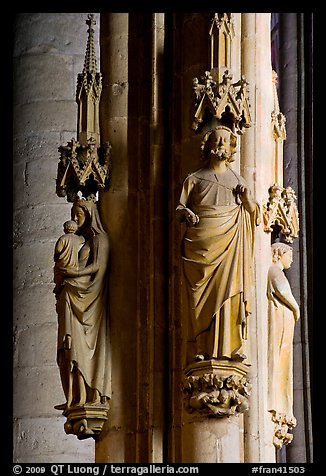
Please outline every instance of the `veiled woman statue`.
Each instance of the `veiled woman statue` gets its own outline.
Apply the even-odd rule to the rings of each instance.
[[[106,403],[109,397],[109,390],[110,378],[107,311],[107,282],[106,275],[109,256],[109,238],[101,223],[94,196],[93,199],[76,199],[72,208],[71,217],[78,227],[76,234],[83,238],[81,247],[78,253],[78,266],[72,266],[69,257],[74,253],[66,251],[59,260],[59,239],[56,246],[55,261],[60,261],[60,266],[55,266],[55,275],[61,274],[61,285],[55,287],[56,301],[56,308],[58,316],[57,362],[60,369],[61,380],[67,403],[55,407],[63,410],[73,406]],[[71,246],[75,246],[74,242],[70,241]]]
[[[293,339],[295,322],[299,319],[300,315],[299,306],[293,295],[288,281],[283,270],[290,268],[292,261],[292,248],[288,245],[284,243],[274,243],[272,246],[272,264],[269,269],[267,289],[268,307],[269,345],[268,351],[269,381],[269,410],[275,414],[281,414],[285,418],[287,422],[295,421],[293,412]]]
[[[193,343],[194,352],[192,356],[195,360],[220,359],[238,360],[248,364],[248,356],[245,347],[247,336],[247,318],[251,311],[251,293],[254,229],[258,222],[259,208],[252,198],[245,180],[230,167],[236,148],[236,136],[229,128],[221,125],[205,135],[202,145],[204,164],[203,168],[189,175],[184,181],[177,212],[181,221],[186,221],[187,227],[183,241],[183,267],[190,303],[189,341]]]

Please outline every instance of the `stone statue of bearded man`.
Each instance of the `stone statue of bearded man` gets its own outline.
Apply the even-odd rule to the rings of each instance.
[[[230,167],[236,148],[236,136],[229,128],[221,125],[206,133],[202,145],[204,167],[187,176],[184,181],[177,211],[180,220],[186,222],[187,228],[184,235],[182,248],[183,268],[190,304],[190,316],[188,328],[188,345],[193,349],[192,356],[193,360],[226,359],[249,363],[245,344],[247,339],[247,320],[251,310],[251,293],[254,229],[258,222],[259,208],[252,198],[245,180]]]

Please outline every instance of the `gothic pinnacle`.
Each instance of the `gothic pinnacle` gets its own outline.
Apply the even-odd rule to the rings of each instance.
[[[89,14],[86,23],[89,27],[88,32],[88,36],[86,52],[85,57],[83,73],[91,73],[95,74],[97,68],[95,51],[94,40],[94,27],[96,24],[93,14]]]

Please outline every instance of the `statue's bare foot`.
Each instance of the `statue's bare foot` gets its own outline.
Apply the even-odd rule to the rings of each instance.
[[[231,354],[232,358],[232,360],[238,361],[242,361],[246,359],[247,357],[246,355],[240,352],[235,352]]]
[[[209,358],[208,354],[204,353],[206,354],[198,354],[194,356],[194,361],[200,362],[201,361],[208,360]]]

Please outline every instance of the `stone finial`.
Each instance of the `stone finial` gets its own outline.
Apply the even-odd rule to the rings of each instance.
[[[96,23],[93,15],[88,15],[86,22],[89,26],[87,43],[83,71],[77,75],[76,101],[78,105],[77,132],[79,142],[83,145],[87,145],[87,141],[92,137],[95,139],[97,148],[100,144],[99,109],[99,105],[102,89],[102,74],[96,71],[97,67],[94,40],[94,27]]]
[[[234,30],[234,25],[233,18],[231,13],[214,13],[211,23],[209,34],[211,38],[211,68],[219,72],[225,68],[231,68],[231,43],[235,33]]]
[[[193,85],[195,101],[195,110],[193,126],[192,127],[197,133],[206,132],[220,124],[227,126],[234,132],[243,135],[245,128],[249,128],[251,123],[249,97],[248,83],[243,75],[238,81],[232,83],[231,56],[231,42],[234,35],[234,27],[232,13],[215,13],[212,20],[209,33],[211,37],[211,70],[205,72],[200,81],[197,77],[193,79]]]
[[[94,27],[96,24],[93,14],[89,14],[86,23],[89,27],[88,32],[88,37],[84,65],[83,73],[92,73],[92,74],[96,73],[97,67],[94,39]]]
[[[73,138],[66,146],[60,146],[58,149],[61,155],[57,173],[56,188],[57,195],[61,197],[67,196],[68,202],[73,202],[80,191],[84,197],[96,194],[99,189],[107,189],[109,184],[110,168],[111,164],[110,159],[111,144],[108,142],[101,145],[99,115],[99,106],[102,88],[102,73],[96,71],[97,67],[94,40],[94,28],[96,24],[93,14],[89,14],[86,23],[88,27],[88,36],[83,71],[77,77],[76,101],[78,105],[77,128],[77,140]]]

